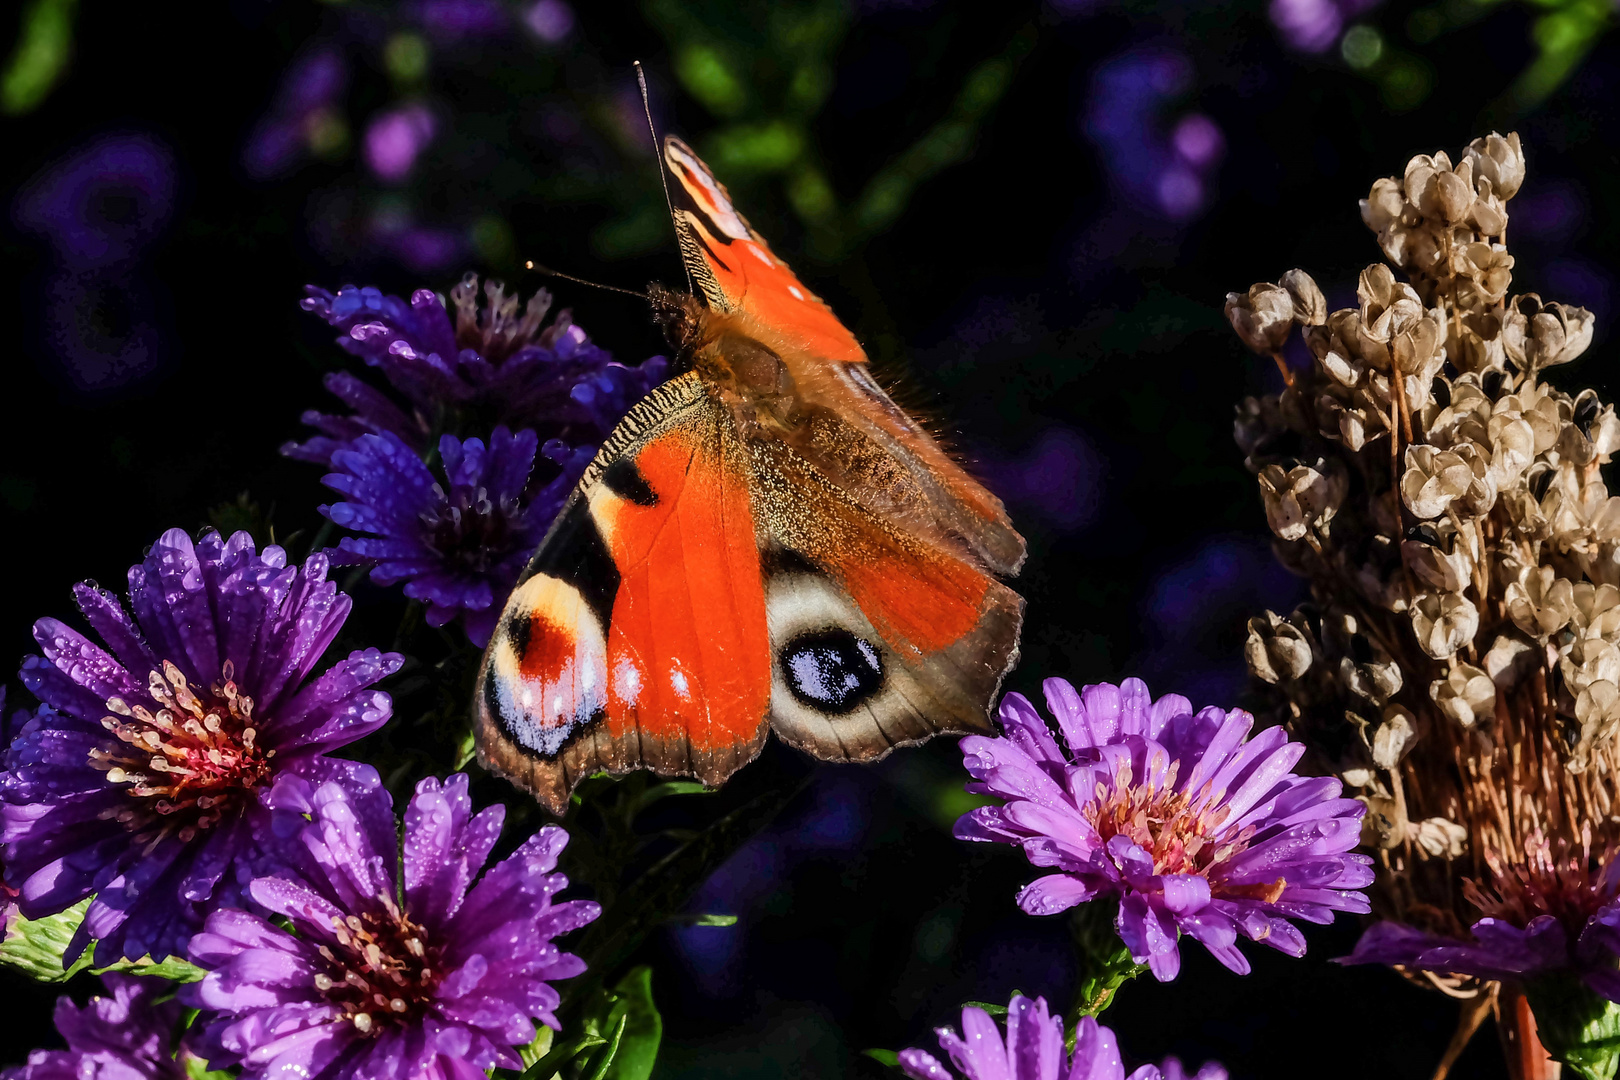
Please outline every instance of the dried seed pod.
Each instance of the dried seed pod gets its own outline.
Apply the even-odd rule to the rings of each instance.
[[[1492,194],[1502,200],[1509,200],[1518,192],[1524,180],[1526,169],[1519,135],[1514,132],[1505,137],[1493,132],[1487,136],[1472,140],[1466,152],[1466,159],[1471,165],[1478,185],[1482,180],[1490,182]]]
[[[1408,823],[1408,836],[1428,854],[1436,858],[1459,859],[1466,852],[1468,833],[1464,827],[1443,817],[1431,817],[1417,823]]]
[[[1610,745],[1620,724],[1620,686],[1609,680],[1597,680],[1584,687],[1576,698],[1575,717],[1580,729],[1575,744],[1570,750],[1569,770],[1577,774],[1586,770],[1593,748]]]
[[[1374,763],[1379,767],[1387,770],[1395,768],[1417,738],[1415,718],[1409,710],[1399,706],[1390,706],[1385,712],[1381,723],[1371,740],[1371,747]]]
[[[1539,641],[1544,641],[1568,624],[1574,612],[1573,582],[1561,577],[1550,566],[1523,567],[1521,576],[1508,584],[1504,594],[1504,599],[1509,615],[1521,630]]]
[[[1296,268],[1284,274],[1277,284],[1288,292],[1293,304],[1293,319],[1303,326],[1315,327],[1324,324],[1327,316],[1326,301],[1320,289],[1310,275],[1304,271]]]
[[[1483,659],[1484,669],[1498,688],[1504,690],[1510,689],[1533,670],[1540,666],[1544,653],[1528,639],[1512,631],[1499,633]]]
[[[1473,535],[1460,537],[1457,529],[1451,522],[1443,520],[1437,523],[1422,522],[1408,529],[1401,544],[1403,562],[1423,584],[1436,591],[1459,592],[1471,582],[1475,560],[1473,551],[1478,539]],[[1472,522],[1464,522],[1465,530],[1473,531]]]
[[[1479,621],[1478,610],[1471,601],[1462,595],[1453,593],[1425,593],[1416,597],[1409,612],[1417,642],[1426,654],[1435,659],[1447,659],[1472,640],[1478,629]]]
[[[1489,674],[1480,668],[1460,662],[1455,663],[1445,678],[1430,683],[1429,694],[1441,713],[1464,728],[1471,728],[1477,724],[1488,723],[1492,716],[1496,697],[1496,686]]]
[[[1308,629],[1280,617],[1268,610],[1263,616],[1251,618],[1248,623],[1248,636],[1245,646],[1245,656],[1250,672],[1267,683],[1276,684],[1284,680],[1297,680],[1310,668],[1313,657],[1313,644]]]
[[[1614,641],[1620,636],[1620,589],[1611,584],[1593,584],[1589,582],[1579,582],[1573,585],[1570,625],[1579,636]]]
[[[1302,539],[1310,530],[1324,528],[1337,511],[1345,493],[1345,480],[1336,462],[1320,462],[1327,475],[1308,465],[1297,465],[1286,471],[1277,464],[1263,466],[1258,478],[1270,527],[1279,538],[1290,541]]]
[[[1256,353],[1268,355],[1281,349],[1294,325],[1294,302],[1287,289],[1271,283],[1258,283],[1251,286],[1247,293],[1228,293],[1225,304],[1226,317],[1241,340]]]
[[[1459,443],[1453,449],[1441,450],[1425,445],[1408,446],[1406,453],[1406,470],[1401,479],[1401,493],[1408,508],[1418,519],[1431,519],[1439,516],[1456,502],[1458,510],[1472,516],[1486,512],[1495,501],[1496,489],[1491,479],[1488,462],[1474,443]]]
[[[1505,246],[1476,241],[1459,247],[1454,256],[1452,266],[1453,273],[1468,284],[1468,295],[1461,297],[1459,301],[1470,307],[1489,307],[1502,300],[1511,284],[1514,259],[1508,252]]]
[[[1453,169],[1448,155],[1441,152],[1432,156],[1418,155],[1410,160],[1405,173],[1404,190],[1407,201],[1416,207],[1424,216],[1436,221],[1451,224],[1465,222],[1470,216],[1476,196],[1473,186],[1473,166],[1466,158]]]
[[[1514,296],[1504,317],[1503,342],[1506,355],[1523,369],[1533,372],[1574,360],[1590,345],[1593,334],[1593,315],[1587,309],[1556,303],[1543,304],[1536,293]]]

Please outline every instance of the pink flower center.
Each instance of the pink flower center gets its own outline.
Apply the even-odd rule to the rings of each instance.
[[[1111,786],[1100,780],[1096,783],[1093,799],[1080,809],[1084,817],[1094,826],[1104,846],[1115,835],[1125,836],[1152,857],[1155,874],[1196,874],[1210,880],[1211,895],[1252,898],[1274,903],[1286,885],[1283,877],[1270,884],[1224,885],[1218,879],[1220,865],[1244,850],[1255,831],[1253,825],[1235,833],[1226,827],[1230,808],[1209,796],[1208,785],[1193,798],[1175,786],[1180,760],[1176,760],[1164,771],[1162,783],[1133,784],[1133,771],[1129,762],[1121,761]]]
[[[1486,887],[1471,880],[1464,883],[1464,896],[1487,917],[1500,919],[1522,929],[1539,916],[1551,915],[1560,921],[1573,940],[1597,911],[1615,900],[1620,891],[1620,880],[1610,880],[1602,873],[1615,854],[1611,851],[1592,857],[1589,826],[1584,832],[1579,848],[1563,839],[1551,842],[1537,832],[1525,843],[1523,858],[1506,862],[1497,851],[1487,851],[1485,856],[1492,875]]]
[[[407,1023],[424,1013],[443,974],[438,966],[439,950],[428,943],[422,927],[415,923],[386,896],[381,898],[384,909],[332,920],[338,945],[320,945],[319,953],[331,966],[314,977],[315,987],[341,1011],[341,1019],[353,1023],[361,1035],[374,1036],[390,1023]]]
[[[161,671],[150,672],[148,689],[155,712],[144,704],[130,704],[118,697],[109,698],[102,725],[118,739],[90,752],[91,765],[105,772],[110,783],[121,785],[136,803],[110,812],[150,849],[170,834],[185,843],[240,809],[246,795],[266,783],[271,773],[269,762],[276,752],[257,747],[252,698],[240,692],[233,680],[233,665],[227,660],[219,683],[200,695],[175,665],[165,660]]]

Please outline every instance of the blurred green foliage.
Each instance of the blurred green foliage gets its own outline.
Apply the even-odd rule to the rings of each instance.
[[[72,53],[73,21],[77,0],[36,0],[20,10],[20,25],[17,43],[0,79],[0,110],[9,116],[30,112],[43,101],[64,73]]]

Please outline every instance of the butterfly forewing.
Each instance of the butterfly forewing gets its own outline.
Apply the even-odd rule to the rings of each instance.
[[[598,454],[511,597],[484,659],[476,719],[480,758],[560,814],[576,781],[593,772],[646,768],[718,784],[758,753],[768,728],[817,757],[862,762],[941,732],[989,731],[988,709],[1015,657],[1023,601],[992,575],[1017,572],[1025,548],[998,500],[969,477],[872,379],[860,344],[736,212],[724,188],[684,142],[665,142],[665,162],[676,181],[674,214],[682,252],[707,304],[655,290],[655,309],[677,332],[687,371],[633,408]]]

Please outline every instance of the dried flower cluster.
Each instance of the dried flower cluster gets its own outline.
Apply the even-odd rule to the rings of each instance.
[[[1373,901],[1379,915],[1458,939],[1482,912],[1473,898],[1545,866],[1607,862],[1620,835],[1614,767],[1620,719],[1620,498],[1611,497],[1599,471],[1620,444],[1620,422],[1590,389],[1572,396],[1542,381],[1546,370],[1579,357],[1593,339],[1590,312],[1511,290],[1514,261],[1507,249],[1508,203],[1525,178],[1519,137],[1493,134],[1473,142],[1455,163],[1443,153],[1413,157],[1401,178],[1378,179],[1360,209],[1390,264],[1370,265],[1358,278],[1358,306],[1328,313],[1322,292],[1302,270],[1227,298],[1227,316],[1246,346],[1276,359],[1288,384],[1280,395],[1247,399],[1239,408],[1235,435],[1259,484],[1279,559],[1311,581],[1314,600],[1284,618],[1270,612],[1251,620],[1246,655],[1252,673],[1273,688],[1281,719],[1368,805],[1364,839],[1382,863]],[[1314,362],[1297,372],[1283,360],[1282,348],[1297,324]],[[1558,894],[1557,882],[1527,881],[1528,888]]]

